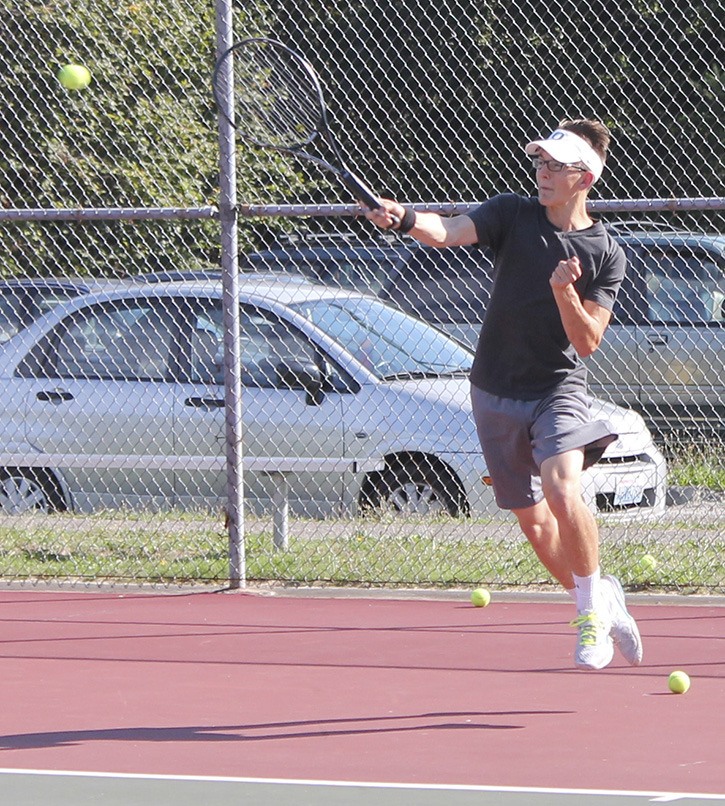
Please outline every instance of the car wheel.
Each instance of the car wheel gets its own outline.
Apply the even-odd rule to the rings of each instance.
[[[59,508],[57,495],[51,486],[49,480],[32,471],[10,470],[1,470],[0,475],[0,513],[16,515],[31,512],[50,512]]]
[[[460,512],[460,507],[445,485],[444,480],[427,462],[424,467],[414,463],[388,468],[378,478],[367,493],[365,504],[367,509],[385,510],[399,514],[432,515],[448,515],[457,516]]]

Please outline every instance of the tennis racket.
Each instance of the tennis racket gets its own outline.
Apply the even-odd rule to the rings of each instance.
[[[235,44],[222,54],[216,64],[213,75],[214,96],[219,109],[243,140],[254,146],[271,149],[308,160],[334,175],[357,199],[370,209],[377,209],[382,206],[373,191],[351,171],[329,126],[327,108],[320,80],[313,66],[298,53],[278,41],[264,38],[248,38]],[[228,105],[223,102],[225,83],[231,74],[234,115],[228,115]],[[330,160],[309,153],[308,148],[325,145]]]

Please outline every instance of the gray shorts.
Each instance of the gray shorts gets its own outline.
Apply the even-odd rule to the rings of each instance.
[[[518,509],[532,506],[543,499],[540,472],[541,463],[548,458],[576,449],[584,450],[584,468],[589,467],[600,459],[607,446],[618,438],[608,421],[595,421],[591,419],[591,400],[584,392],[554,394],[541,400],[526,401],[497,397],[471,385],[472,409],[479,439],[491,479],[497,503],[502,509]]]

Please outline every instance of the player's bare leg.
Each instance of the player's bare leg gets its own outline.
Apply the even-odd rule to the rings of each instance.
[[[552,514],[557,521],[562,550],[568,561],[569,569],[574,576],[580,578],[589,577],[598,572],[599,566],[599,535],[596,520],[582,498],[581,479],[584,457],[583,451],[576,450],[552,457],[544,461],[541,468],[542,487],[546,501]],[[592,593],[596,597],[596,590]]]
[[[571,624],[579,629],[575,657],[576,666],[587,669],[601,669],[611,662],[613,655],[613,642],[610,634],[612,623],[608,599],[603,590],[599,567],[599,535],[596,520],[582,498],[581,477],[583,471],[584,455],[583,450],[575,450],[551,457],[543,462],[541,469],[542,489],[549,508],[557,523],[561,555],[565,558],[575,586],[578,616]]]
[[[582,451],[575,451],[548,459],[542,466],[542,484],[546,498],[534,507],[516,512],[523,530],[543,564],[568,591],[573,588],[579,617],[574,622],[580,631],[576,663],[584,668],[601,668],[611,660],[611,638],[616,643],[626,660],[634,666],[642,661],[642,641],[635,621],[628,613],[621,584],[614,576],[601,577],[599,567],[599,533],[595,518],[581,496]]]
[[[531,545],[539,560],[554,578],[567,590],[574,590],[574,582],[568,560],[562,548],[558,523],[552,513],[546,499],[534,505],[526,508],[512,510],[518,520],[521,529]]]

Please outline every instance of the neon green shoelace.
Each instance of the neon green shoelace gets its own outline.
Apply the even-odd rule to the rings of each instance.
[[[594,646],[597,642],[597,630],[601,625],[601,621],[595,613],[581,615],[569,623],[571,627],[579,628],[581,637],[580,644],[587,646]]]

